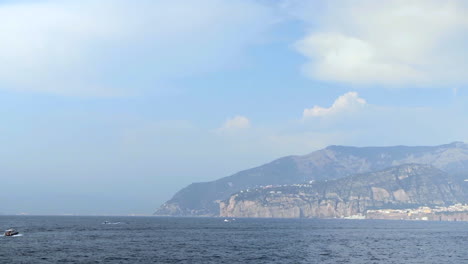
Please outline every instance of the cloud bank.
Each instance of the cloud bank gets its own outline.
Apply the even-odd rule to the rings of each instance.
[[[158,0],[154,1],[110,0],[94,1],[90,0],[76,1],[44,0],[40,1],[20,1],[0,3],[0,84],[0,88],[33,92],[45,92],[54,94],[104,96],[134,93],[146,89],[156,89],[175,78],[208,72],[235,64],[236,58],[241,57],[245,48],[256,41],[271,23],[271,14],[268,8],[252,0],[235,1],[217,0],[186,1],[180,0],[166,1]]]
[[[304,73],[313,79],[356,84],[374,84],[390,86],[436,86],[468,82],[468,77],[465,73],[468,69],[468,53],[465,48],[468,43],[468,19],[465,15],[468,11],[467,1],[457,0],[440,1],[434,0],[416,0],[412,1],[400,0],[383,1],[361,0],[356,1],[344,0],[332,0],[324,4],[317,1],[292,1],[285,1],[287,9],[309,26],[309,33],[295,44],[295,48],[309,60],[303,67]]]
[[[398,0],[381,1],[363,0],[333,0],[329,1],[307,0],[285,0],[273,3],[267,1],[245,0],[238,1],[216,0],[182,1],[145,0],[137,1],[126,0],[78,1],[41,0],[37,1],[8,1],[0,3],[0,89],[68,95],[109,96],[138,93],[142,91],[164,89],[180,79],[225,69],[239,64],[251,45],[259,42],[278,20],[290,21],[297,19],[303,21],[308,33],[294,43],[295,49],[307,59],[301,70],[312,79],[362,85],[412,86],[448,86],[467,83],[468,53],[465,48],[468,43],[468,2],[460,0],[416,0],[412,1]]]

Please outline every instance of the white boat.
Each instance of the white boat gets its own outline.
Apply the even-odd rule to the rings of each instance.
[[[20,233],[13,229],[9,229],[5,231],[4,236],[14,236],[19,234]]]

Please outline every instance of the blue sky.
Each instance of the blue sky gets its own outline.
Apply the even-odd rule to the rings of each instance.
[[[291,154],[305,154],[332,144],[355,145],[433,145],[466,140],[468,108],[466,85],[468,20],[465,16],[468,7],[464,1],[387,1],[378,5],[373,1],[302,1],[288,0],[266,1],[259,0],[137,1],[46,0],[42,1],[0,1],[0,112],[3,122],[0,131],[0,176],[4,187],[0,193],[0,213],[59,214],[149,214],[178,190],[192,182],[212,180]]]

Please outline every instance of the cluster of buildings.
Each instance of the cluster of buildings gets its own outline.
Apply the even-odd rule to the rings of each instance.
[[[371,210],[367,210],[366,215],[366,219],[382,219],[405,220],[419,220],[442,221],[468,221],[468,204],[457,204],[445,207],[439,206],[433,208],[427,207],[421,207],[413,209],[389,209]]]

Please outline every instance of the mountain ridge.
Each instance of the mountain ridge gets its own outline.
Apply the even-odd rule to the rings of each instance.
[[[468,145],[462,142],[453,142],[453,143],[436,146],[400,146],[378,147],[356,147],[332,145],[305,155],[292,155],[280,158],[260,166],[238,172],[232,175],[209,182],[193,183],[177,192],[174,197],[162,205],[154,214],[158,215],[181,216],[216,216],[220,214],[220,202],[228,198],[233,194],[242,190],[267,185],[293,184],[319,180],[332,180],[351,176],[356,174],[376,171],[391,167],[409,163],[430,164],[437,168],[462,178],[468,171]]]

